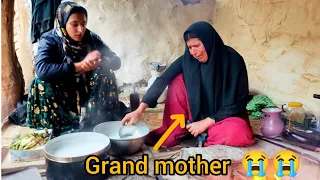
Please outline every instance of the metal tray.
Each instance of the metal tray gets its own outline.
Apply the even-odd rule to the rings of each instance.
[[[44,149],[45,143],[44,145],[37,147],[33,149],[27,150],[13,150],[9,149],[10,157],[12,161],[32,161],[38,159],[42,157],[44,157]],[[43,130],[37,130],[36,133],[42,133],[45,131]],[[49,136],[52,134],[52,130],[50,129],[48,130]],[[20,134],[14,138],[12,142],[13,142],[18,138]],[[49,138],[50,140],[50,137]]]

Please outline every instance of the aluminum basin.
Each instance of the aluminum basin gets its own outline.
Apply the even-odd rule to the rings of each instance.
[[[150,130],[147,126],[142,123],[140,123],[134,124],[139,128],[140,128],[142,132],[141,136],[136,136],[132,138],[125,139],[121,139],[119,135],[119,130],[121,126],[121,121],[112,121],[108,122],[102,123],[96,126],[93,130],[94,132],[103,134],[107,136],[110,140],[111,142],[111,146],[108,152],[109,154],[113,156],[117,156],[130,155],[136,153],[141,150],[142,146],[144,145],[146,136],[149,134]]]

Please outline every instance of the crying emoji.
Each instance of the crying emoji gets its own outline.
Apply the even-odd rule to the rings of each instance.
[[[245,170],[247,178],[248,177],[265,177],[266,175],[266,171],[268,167],[268,159],[267,155],[263,152],[258,150],[251,150],[245,154],[242,160],[242,165],[244,170]]]
[[[276,176],[281,177],[285,176],[294,177],[297,175],[296,171],[298,170],[300,163],[300,161],[297,154],[289,150],[284,150],[279,152],[274,156],[273,160],[273,164],[275,168],[276,172]]]

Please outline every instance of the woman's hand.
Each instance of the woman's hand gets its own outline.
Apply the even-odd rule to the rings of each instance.
[[[215,123],[216,122],[212,119],[208,117],[208,118],[195,122],[192,123],[186,126],[187,130],[193,135],[195,136],[193,137],[197,137],[200,134],[204,132],[208,129],[211,124]]]
[[[101,55],[99,51],[95,50],[96,51],[89,52],[87,55],[81,62],[75,63],[76,71],[77,72],[83,73],[89,71],[94,70],[100,66],[101,62]]]
[[[136,123],[141,115],[142,113],[137,110],[136,110],[132,112],[127,114],[122,120],[121,123],[122,126],[125,125],[126,122],[128,122],[127,125],[129,126]]]
[[[84,63],[82,65],[84,70],[85,69],[87,71],[94,70],[100,66],[101,60],[101,55],[99,51],[95,50],[96,51],[89,52],[83,61],[80,62]]]
[[[129,126],[137,122],[139,118],[148,106],[146,103],[142,102],[141,102],[138,108],[134,111],[128,114],[122,119],[121,124],[122,126],[125,125],[126,122],[128,122],[127,126],[128,124]]]

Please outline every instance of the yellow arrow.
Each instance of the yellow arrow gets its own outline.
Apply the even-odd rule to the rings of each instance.
[[[265,177],[254,176],[254,180],[267,180],[267,178]],[[280,178],[280,180],[281,180],[281,179]]]
[[[182,128],[185,128],[185,119],[184,114],[174,114],[169,117],[173,120],[175,120],[173,124],[171,124],[171,125],[167,130],[162,136],[159,140],[155,145],[153,149],[157,151],[164,142],[177,126],[180,124],[181,129]]]

